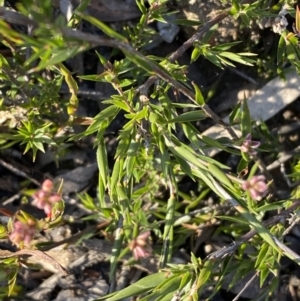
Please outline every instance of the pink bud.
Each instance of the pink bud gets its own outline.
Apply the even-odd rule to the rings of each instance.
[[[242,185],[242,189],[248,192],[253,199],[259,201],[267,194],[268,188],[267,183],[266,185],[266,180],[265,176],[261,175],[257,176],[253,176],[250,180],[245,181]]]
[[[152,253],[152,249],[147,240],[151,233],[150,234],[150,230],[139,235],[136,239],[132,240],[129,244],[129,248],[132,250],[135,260],[137,260],[141,258],[149,257]]]
[[[259,147],[261,143],[258,141],[252,141],[252,137],[251,134],[248,134],[240,147],[240,149],[243,153],[247,153],[252,156],[256,155],[257,153],[257,151],[255,149]]]
[[[49,196],[48,201],[51,203],[55,203],[60,201],[61,200],[61,196],[58,194],[52,194],[54,195]]]
[[[15,221],[13,225],[13,230],[9,237],[9,238],[13,243],[17,245],[22,242],[27,246],[29,246],[31,241],[33,238],[36,232],[36,225],[32,220],[28,220],[26,224],[20,221]]]
[[[53,184],[51,180],[48,179],[43,182],[41,189],[35,193],[34,193],[33,197],[33,201],[32,204],[38,208],[44,210],[44,211],[47,216],[47,217],[51,217],[52,207],[53,209],[53,204],[60,201],[61,200],[61,196],[57,193],[53,191]]]
[[[42,186],[42,190],[46,192],[51,192],[53,188],[53,182],[51,180],[47,179],[43,182]]]

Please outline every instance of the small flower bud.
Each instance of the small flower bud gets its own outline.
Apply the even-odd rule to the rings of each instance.
[[[252,141],[252,137],[251,134],[248,134],[242,144],[240,148],[240,149],[243,153],[247,153],[252,156],[254,156],[258,153],[256,152],[258,151],[254,150],[260,146],[260,142],[258,141]]]
[[[261,175],[257,176],[252,177],[250,180],[245,181],[242,185],[242,189],[248,192],[253,199],[259,201],[266,195],[268,190],[268,185],[267,187],[265,176]]]
[[[51,217],[52,211],[52,209],[54,205],[54,203],[59,202],[61,199],[61,195],[53,191],[53,182],[48,179],[43,182],[42,187],[42,188],[33,195],[33,200],[32,204],[38,208],[44,210],[44,211],[47,216],[47,217]]]
[[[32,220],[28,220],[26,224],[20,221],[15,221],[13,225],[13,230],[9,237],[10,240],[16,245],[23,242],[25,246],[29,246],[31,241],[33,238],[37,230],[36,225]]]
[[[149,257],[152,253],[152,249],[147,240],[151,233],[149,232],[151,231],[148,231],[141,234],[135,239],[130,242],[129,245],[130,250],[132,250],[135,260],[139,260],[141,258]]]
[[[47,179],[43,182],[42,186],[42,190],[46,192],[51,192],[53,189],[53,182],[51,180]]]

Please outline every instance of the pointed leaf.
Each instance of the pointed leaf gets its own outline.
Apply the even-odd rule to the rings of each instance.
[[[144,3],[144,0],[136,0],[136,3],[138,7],[144,16],[147,12],[147,10]]]
[[[257,268],[262,264],[264,264],[267,257],[268,255],[269,257],[268,251],[269,253],[271,246],[265,243],[261,246],[261,247],[259,251],[259,255],[258,253],[257,258],[255,264],[255,268]]]
[[[100,29],[106,34],[114,39],[126,42],[127,40],[127,39],[115,31],[110,27],[98,19],[91,16],[92,15],[87,15],[80,12],[76,12],[77,15],[83,19],[89,22]]]
[[[205,285],[207,282],[213,270],[213,266],[214,266],[213,260],[207,260],[204,264],[200,271],[200,274],[197,281],[197,288],[199,288],[199,294],[201,294],[201,293],[206,286]]]
[[[219,181],[225,185],[233,191],[237,190],[235,188],[229,179],[220,168],[213,164],[209,163],[208,165],[208,169],[211,174]]]
[[[250,113],[247,101],[245,98],[242,103],[241,112],[241,119],[242,117],[241,123],[241,127],[243,136],[245,136],[250,133],[251,133],[251,120]]]
[[[168,121],[168,123],[175,122],[186,122],[197,121],[202,120],[207,118],[207,116],[203,111],[197,110],[196,111],[192,111],[184,113]]]
[[[103,182],[104,187],[106,187],[108,174],[108,164],[106,148],[104,142],[102,138],[99,144],[98,143],[97,154],[97,162],[99,171],[99,175],[101,178]]]
[[[194,83],[192,83],[195,90],[195,99],[197,103],[201,106],[205,105],[205,101],[201,91],[198,86]]]
[[[269,274],[270,273],[268,268],[266,266],[262,271],[261,269],[260,276],[260,287],[263,287],[263,285]]]
[[[191,62],[193,62],[197,60],[201,54],[201,52],[198,47],[195,47],[193,51],[192,50],[191,58]]]
[[[150,275],[143,278],[135,283],[124,289],[115,293],[114,296],[110,297],[107,298],[107,296],[103,298],[97,299],[100,300],[113,301],[117,301],[134,296],[139,295],[146,292],[162,283],[166,278],[166,274],[164,273],[157,273]]]

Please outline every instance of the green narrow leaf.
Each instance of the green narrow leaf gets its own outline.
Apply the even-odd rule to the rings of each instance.
[[[248,179],[250,179],[255,175],[258,168],[259,163],[257,161],[251,168],[250,173],[248,175]]]
[[[242,157],[238,165],[237,170],[237,171],[239,174],[248,167],[248,162],[243,158]]]
[[[248,212],[244,209],[243,208],[240,212],[242,215],[249,223],[254,229],[262,238],[262,239],[275,249],[278,252],[280,252],[280,250],[276,244],[275,243],[270,233],[267,228],[262,225],[261,222],[258,221],[255,216]]]
[[[106,34],[111,37],[120,41],[127,42],[127,40],[126,38],[115,31],[110,27],[98,19],[91,16],[92,15],[87,15],[80,12],[76,12],[77,15],[83,19],[89,22],[100,29]]]
[[[221,143],[217,140],[213,139],[208,136],[201,135],[201,140],[208,146],[215,147],[222,150],[235,154],[239,154],[239,152],[226,147],[224,143]]]
[[[148,299],[148,301],[171,301],[174,295],[178,290],[181,280],[181,276],[179,275],[174,275],[165,280],[163,284],[158,288],[154,290],[153,294]]]
[[[153,71],[151,67],[152,67],[150,61],[149,61],[145,58],[141,56],[126,50],[126,49],[122,48],[124,49],[122,49],[127,58],[131,60],[133,63],[147,71],[151,74],[153,74]]]
[[[234,125],[236,122],[240,123],[239,117],[241,104],[240,103],[236,105],[233,110],[230,114],[229,119],[229,123],[230,125]]]
[[[231,289],[235,284],[237,282],[241,279],[248,273],[251,271],[253,271],[253,263],[249,260],[243,259],[245,260],[240,261],[240,264],[237,266],[235,265],[236,268],[234,269],[235,273],[233,278],[232,276],[232,279],[230,283],[227,287],[229,288],[227,289]]]
[[[203,145],[201,144],[200,143],[198,136],[200,134],[199,132],[192,124],[188,123],[183,123],[182,126],[183,131],[185,135],[190,141],[191,142],[194,149],[196,149],[201,150]]]
[[[103,110],[97,115],[94,118],[94,120],[92,124],[87,128],[86,132],[87,134],[91,134],[95,132],[96,131],[98,131],[101,124],[104,123],[104,126],[108,126],[109,124],[109,120],[111,120],[118,114],[120,110],[121,109],[114,105],[111,105]]]
[[[127,156],[127,151],[129,147],[130,143],[130,135],[122,135],[121,134],[120,139],[116,152],[115,157],[121,156],[119,157],[123,158],[126,156]]]
[[[143,109],[137,112],[128,114],[125,115],[126,118],[131,119],[135,121],[138,121],[144,118],[148,115],[148,108],[145,106]]]
[[[167,182],[169,178],[169,170],[170,162],[170,158],[169,154],[167,150],[160,150],[163,151],[161,155],[161,170],[162,170],[165,182]]]
[[[204,44],[209,44],[209,43],[214,35],[215,35],[215,33],[218,27],[218,23],[216,24],[209,29],[205,34],[201,41]]]
[[[248,104],[246,99],[244,99],[242,103],[241,110],[241,128],[243,136],[246,137],[247,135],[247,134],[251,133],[251,118],[249,109]]]
[[[215,65],[221,69],[224,69],[218,57],[214,54],[210,52],[206,52],[205,54],[205,58],[206,58]]]
[[[148,72],[153,75],[156,73],[154,69],[158,68],[161,69],[163,68],[157,64],[153,61],[148,60],[148,59],[140,54],[141,53],[129,51],[123,47],[121,47],[121,49],[128,59],[132,61],[133,63],[142,68]],[[165,73],[168,72],[165,70],[161,70]],[[156,68],[153,68],[154,63]],[[170,73],[169,76],[171,77]]]
[[[115,161],[115,162],[112,173],[110,181],[110,189],[111,191],[116,188],[116,186],[119,181],[119,177],[121,169],[121,166],[123,166],[123,159],[122,159],[119,157],[117,157]]]
[[[263,287],[263,285],[269,274],[270,273],[268,268],[266,267],[260,271],[260,287]]]
[[[295,48],[293,44],[289,43],[287,43],[286,47],[286,51],[288,60],[293,61],[297,59],[297,51],[296,53]]]
[[[235,188],[229,179],[220,168],[213,164],[209,163],[208,164],[208,169],[211,174],[219,181],[228,187],[233,191],[237,190]]]
[[[107,63],[107,59],[103,56],[97,51],[96,52],[97,56],[99,59],[102,65],[105,66]]]
[[[171,195],[169,199],[168,199],[166,216],[165,217],[165,225],[163,235],[164,246],[163,246],[160,259],[160,267],[165,267],[166,264],[171,261],[173,247],[173,243],[174,221],[174,216],[175,210],[176,196],[172,195]],[[174,176],[171,173],[171,177]]]
[[[147,14],[147,10],[144,3],[144,0],[136,0],[136,3],[138,7],[139,8],[143,15]]]
[[[234,68],[235,68],[235,66],[230,60],[226,59],[223,57],[217,54],[216,55],[216,56],[219,60],[221,64],[230,66]]]
[[[239,62],[238,63],[250,66],[253,66],[254,60],[246,57],[242,57],[241,55],[229,52],[220,52],[218,55],[222,57],[222,60],[224,57],[229,59],[235,62]]]
[[[201,168],[205,167],[204,166],[193,152],[186,148],[182,146],[170,146],[169,148],[173,154],[179,156],[183,159]]]
[[[230,15],[234,16],[239,13],[240,9],[240,6],[238,1],[236,0],[232,0],[232,6],[229,12]]]
[[[199,290],[199,295],[204,290],[205,286],[205,285],[210,277],[211,274],[213,270],[213,266],[214,266],[213,260],[207,260],[204,264],[200,271],[200,274],[197,280],[197,287]]]
[[[207,171],[204,170],[199,168],[192,168],[193,174],[200,179],[204,181],[209,188],[216,193],[221,197],[222,197],[221,193],[218,192],[213,184],[211,179],[209,178],[210,176]]]
[[[106,298],[108,297],[106,296],[97,300],[116,301],[123,300],[123,299],[142,294],[152,289],[162,283],[166,278],[166,273],[156,273],[145,277],[141,279],[135,283],[124,289],[113,294],[115,295],[114,296]]]
[[[178,289],[179,291],[183,289],[189,285],[188,283],[191,281],[193,276],[192,273],[188,272],[186,272],[186,273],[182,275],[182,277],[180,285]]]
[[[114,105],[112,105],[108,107],[103,110],[97,115],[93,118],[97,120],[102,120],[113,117],[119,112],[119,108]]]
[[[197,103],[201,106],[205,105],[205,101],[201,91],[197,85],[193,82],[192,83],[192,84],[195,90],[195,99]]]
[[[217,215],[216,217],[220,219],[236,223],[237,224],[241,224],[238,226],[242,227],[242,225],[247,226],[249,226],[249,224],[244,218],[235,216],[236,217],[231,216],[227,216]]]
[[[104,184],[102,180],[102,177],[98,176],[98,192],[99,206],[102,210],[103,209],[108,207],[105,197],[105,189]]]
[[[129,113],[131,109],[124,101],[116,99],[112,99],[114,100],[110,100],[111,103],[118,107],[126,112],[128,112]]]
[[[257,213],[260,212],[266,212],[274,210],[280,210],[280,208],[283,208],[284,204],[283,206],[284,201],[279,201],[281,202],[276,202],[275,204],[273,203],[269,204],[267,203],[264,205],[256,209]]]
[[[201,54],[201,52],[198,47],[195,47],[192,52],[191,57],[191,62],[193,62],[197,60]]]
[[[8,296],[12,295],[13,292],[16,284],[17,276],[17,271],[18,271],[17,269],[8,281]]]
[[[44,147],[42,143],[43,142],[34,141],[34,146],[39,150],[44,153],[45,153]]]
[[[270,249],[270,245],[269,245],[265,243],[261,245],[261,247],[254,266],[255,266],[255,268],[261,267],[260,266],[260,265],[265,263],[266,258],[268,255],[268,253]]]
[[[69,100],[68,111],[68,113],[71,117],[74,116],[77,110],[78,104],[78,99],[77,97],[78,89],[77,83],[74,79],[70,71],[69,71],[62,63],[58,65],[58,68],[63,76],[68,86],[71,96]]]
[[[197,110],[196,111],[192,111],[184,113],[168,121],[168,123],[175,122],[186,122],[197,121],[202,120],[207,118],[207,116],[203,111]]]
[[[132,176],[134,171],[134,169],[136,162],[136,157],[134,156],[131,156],[127,157],[125,162],[124,164],[126,167],[126,171],[128,181]]]
[[[80,46],[74,47],[73,45],[73,47],[62,49],[55,50],[57,49],[55,49],[51,51],[52,55],[49,59],[45,60],[41,60],[40,64],[38,66],[35,70],[38,71],[45,69],[48,66],[55,65],[59,63],[63,62],[73,57],[80,52],[84,50],[85,50],[84,46]]]
[[[99,175],[101,178],[103,182],[104,187],[106,187],[108,174],[108,164],[106,148],[104,143],[103,139],[101,139],[98,145],[97,152],[96,157],[97,155],[97,162],[99,171]]]
[[[37,49],[36,52],[33,53],[31,57],[30,57],[25,61],[24,66],[29,66],[36,60],[40,58],[43,60],[48,60],[51,56],[52,52],[51,49],[40,48],[42,49]],[[33,70],[36,70],[34,67]]]
[[[250,19],[248,15],[244,14],[240,14],[240,16],[239,16],[243,22],[247,27],[250,27],[250,20],[253,20],[251,19]]]
[[[176,159],[184,172],[192,179],[195,181],[190,165],[184,160],[181,157],[174,155],[176,158]]]
[[[241,41],[234,41],[236,42],[232,42],[226,43],[212,47],[213,50],[216,51],[225,51],[241,43]]]

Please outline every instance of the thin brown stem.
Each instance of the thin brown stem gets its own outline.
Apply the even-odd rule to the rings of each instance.
[[[151,69],[154,74],[169,84],[189,98],[192,102],[196,103],[195,94],[191,91],[187,87],[176,80],[163,68],[147,58],[138,51],[132,47],[129,43],[104,37],[102,37],[66,28],[60,30],[65,38],[73,39],[87,42],[91,44],[91,46],[106,46],[120,49],[125,55],[128,54],[132,57],[137,59],[137,63],[143,62],[143,65],[147,65],[147,70]],[[215,24],[219,22],[228,15],[227,11],[222,13],[212,20],[210,21],[204,26],[194,35],[179,48],[177,50],[169,59],[173,60],[181,56],[187,49],[191,47],[196,40],[202,37],[205,32]],[[205,104],[201,106],[204,112],[218,124],[227,130],[232,138],[236,139],[237,136],[233,129],[218,116]],[[0,8],[0,18],[5,20],[8,19],[6,9]],[[10,16],[9,21],[15,20],[19,22],[20,19],[24,20],[24,16],[20,14],[16,13],[13,20]],[[28,24],[32,24],[32,20],[28,19]],[[17,18],[18,15],[22,16],[21,18]]]
[[[169,56],[169,62],[173,62],[183,55],[188,49],[192,47],[195,41],[200,40],[209,29],[221,21],[228,16],[228,11],[225,11],[214,18],[208,22],[203,26],[190,38],[181,46],[174,52]]]
[[[242,236],[242,238],[236,242],[233,243],[228,246],[209,255],[208,256],[207,258],[216,260],[217,259],[223,258],[231,254],[237,250],[242,244],[248,241],[256,235],[258,233],[254,230],[250,230],[249,232]],[[270,218],[267,220],[263,222],[263,226],[267,227],[272,226],[284,220],[293,212],[299,207],[300,207],[300,201],[298,198],[288,209],[284,210],[279,214]]]

